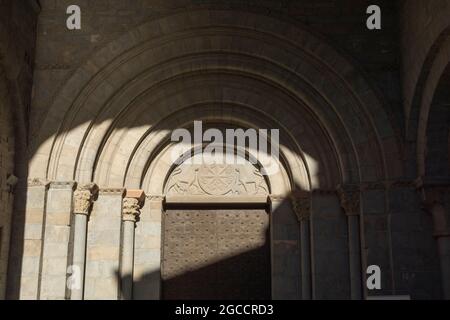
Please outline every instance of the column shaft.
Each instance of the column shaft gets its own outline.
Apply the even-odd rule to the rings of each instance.
[[[302,300],[308,300],[312,299],[311,268],[311,260],[310,229],[310,225],[309,220],[304,219],[300,222],[301,234],[301,263],[302,285]]]
[[[348,234],[349,254],[350,276],[351,299],[356,300],[362,299],[361,274],[361,258],[360,237],[359,216],[355,215],[351,215],[347,217],[348,223]]]
[[[133,282],[134,260],[135,224],[140,214],[140,210],[144,204],[145,194],[142,190],[128,190],[125,198],[123,202],[122,222],[122,243],[121,266],[120,270],[121,284],[121,300],[131,300],[133,297]]]
[[[441,277],[444,299],[450,300],[450,235],[446,236],[438,237],[437,240],[438,250],[439,254],[441,271]]]
[[[348,231],[349,265],[350,277],[350,290],[351,288],[350,296],[352,300],[359,300],[363,298],[362,285],[362,262],[360,240],[361,242],[360,233],[360,218],[361,210],[360,205],[361,191],[359,185],[339,185],[337,188],[337,193],[339,197],[341,206],[343,209],[347,217]]]
[[[123,248],[122,254],[121,277],[121,282],[122,300],[132,300],[133,269],[134,261],[134,239],[135,221],[123,221],[123,243],[122,241]]]
[[[77,273],[79,276],[77,280],[79,283],[74,284],[71,291],[71,300],[83,300],[84,296],[84,280],[85,270],[86,248],[87,227],[87,223],[88,217],[82,214],[76,214],[75,219],[73,256],[73,267],[76,267],[72,271]]]
[[[98,193],[98,188],[96,184],[91,183],[76,190],[74,194],[74,231],[73,248],[72,273],[71,279],[73,280],[70,286],[70,296],[71,300],[84,300],[84,285],[86,262],[86,247],[88,218],[94,198]]]
[[[300,244],[301,248],[300,252],[301,260],[301,264],[302,300],[312,300],[312,284],[311,261],[311,248],[310,227],[311,205],[311,195],[309,191],[297,190],[291,196],[292,203],[295,214],[296,213],[300,226]]]

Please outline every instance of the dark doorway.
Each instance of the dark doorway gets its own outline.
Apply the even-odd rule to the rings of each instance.
[[[201,299],[214,300],[219,299],[258,300],[271,298],[271,283],[269,221],[269,214],[263,209],[228,209],[224,210],[198,209],[180,210],[165,210],[163,226],[162,279],[162,298],[171,300],[175,299],[188,300]]]

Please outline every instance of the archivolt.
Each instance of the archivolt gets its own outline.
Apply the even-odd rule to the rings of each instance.
[[[390,124],[376,96],[364,80],[349,63],[329,46],[298,27],[270,17],[252,13],[233,11],[232,21],[223,11],[199,10],[172,15],[149,22],[129,32],[100,51],[76,71],[55,98],[32,151],[30,176],[58,180],[76,179],[82,182],[94,179],[113,185],[135,184],[142,176],[148,154],[147,144],[165,141],[170,130],[187,124],[185,120],[203,119],[228,123],[240,120],[250,127],[271,126],[282,128],[286,138],[282,143],[287,150],[307,167],[311,187],[333,187],[338,183],[379,180],[392,175],[385,165],[384,147],[391,149],[390,162],[398,161],[398,153]]]

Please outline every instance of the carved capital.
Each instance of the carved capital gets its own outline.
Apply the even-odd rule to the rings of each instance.
[[[140,214],[140,211],[141,207],[139,203],[139,200],[134,198],[125,198],[123,201],[123,212],[122,217],[123,221],[130,221],[135,222],[137,221]]]
[[[88,215],[93,202],[98,194],[99,189],[97,185],[93,183],[91,183],[78,188],[74,193],[74,214]]]
[[[311,196],[309,192],[305,191],[295,191],[291,194],[290,198],[291,198],[292,207],[296,215],[299,222],[309,220],[311,215]]]
[[[416,188],[420,195],[422,199],[423,205],[423,209],[431,213],[433,207],[437,206],[441,206],[445,204],[445,200],[450,191],[450,185],[448,182],[434,181],[426,181],[420,176],[416,181]]]
[[[344,211],[347,216],[351,216],[360,215],[360,187],[356,185],[339,185],[337,188],[337,193],[340,200],[340,204]]]
[[[127,190],[126,196],[123,201],[123,205],[122,218],[123,221],[130,221],[134,222],[138,221],[141,212],[140,211],[144,203],[145,199],[145,193],[141,190]]]

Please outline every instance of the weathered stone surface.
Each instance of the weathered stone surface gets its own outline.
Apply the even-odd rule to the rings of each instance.
[[[382,10],[382,30],[369,32],[365,27],[365,1],[204,1],[182,0],[78,1],[82,11],[82,30],[70,31],[65,27],[67,1],[38,1],[0,1],[0,298],[4,297],[7,277],[9,299],[69,299],[66,271],[72,262],[74,235],[73,213],[87,216],[86,276],[84,286],[86,299],[118,299],[121,295],[121,261],[124,255],[123,223],[136,225],[125,241],[132,252],[125,251],[131,266],[134,299],[160,299],[162,254],[165,205],[193,205],[191,196],[198,196],[195,206],[239,195],[248,204],[271,207],[272,298],[304,299],[314,292],[316,299],[350,299],[353,262],[349,237],[361,245],[361,274],[372,263],[382,268],[382,290],[375,294],[409,294],[413,298],[441,298],[441,278],[447,273],[438,267],[449,256],[438,240],[448,236],[446,227],[436,228],[436,217],[423,212],[423,189],[416,190],[412,180],[421,178],[449,184],[448,122],[450,55],[448,35],[450,6],[447,0],[425,1],[377,1]],[[281,128],[282,170],[274,177],[263,178],[253,166],[231,166],[223,172],[199,166],[174,167],[170,157],[170,132],[202,118],[210,126],[228,127]],[[449,196],[439,202],[440,217],[448,218]],[[15,190],[7,181],[13,174],[20,179]],[[305,279],[314,286],[304,297]],[[165,196],[184,196],[176,204]],[[302,278],[302,271],[309,266],[312,274]],[[98,194],[92,180],[102,188]]]

